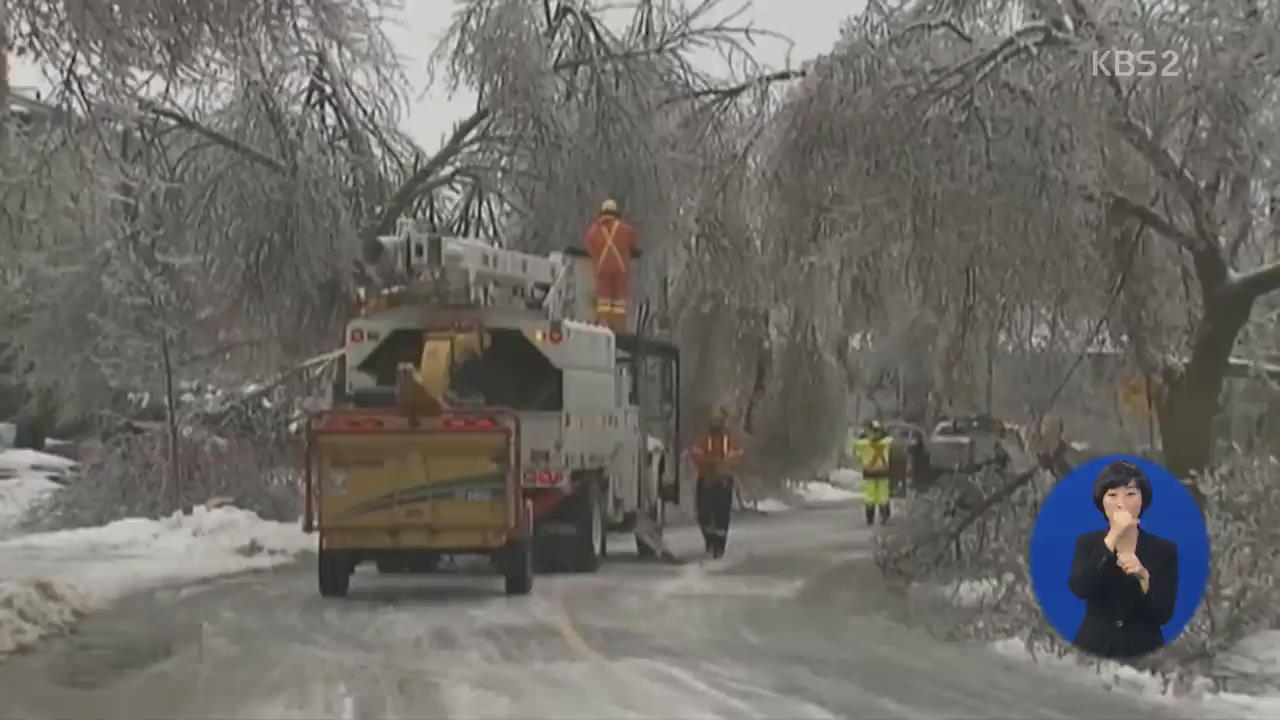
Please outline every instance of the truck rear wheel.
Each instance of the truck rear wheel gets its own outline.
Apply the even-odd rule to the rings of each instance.
[[[318,561],[318,578],[319,590],[322,597],[345,597],[348,593],[351,575],[353,568],[348,558],[337,552],[333,551],[320,550]]]
[[[600,494],[600,483],[593,478],[584,484],[577,499],[575,523],[577,531],[574,536],[573,564],[576,571],[589,573],[598,571],[607,552],[607,536]]]
[[[503,566],[505,591],[507,595],[526,595],[531,591],[534,573],[533,542],[528,538],[521,538],[510,541],[504,550]]]

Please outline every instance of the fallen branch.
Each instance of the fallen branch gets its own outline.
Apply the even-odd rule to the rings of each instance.
[[[324,367],[338,358],[345,352],[345,348],[339,348],[314,357],[279,372],[269,380],[252,390],[241,394],[215,410],[204,414],[206,418],[216,418],[218,422],[224,422],[230,411],[266,396],[279,387],[290,380],[310,370]]]
[[[999,488],[976,504],[963,519],[950,528],[933,532],[920,541],[913,544],[886,559],[885,563],[896,563],[913,557],[919,550],[928,545],[937,543],[939,547],[946,547],[955,540],[970,526],[989,510],[1010,497],[1033,480],[1040,471],[1049,471],[1060,478],[1063,470],[1070,471],[1071,467],[1064,462],[1065,444],[1060,446],[1053,456],[1041,458],[1039,463],[1016,475]]]

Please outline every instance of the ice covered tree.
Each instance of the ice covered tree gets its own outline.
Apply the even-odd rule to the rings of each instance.
[[[977,321],[999,336],[1015,318],[1030,324],[1065,321],[1079,347],[1092,334],[1123,344],[1132,361],[1158,376],[1161,431],[1167,464],[1182,473],[1206,466],[1212,458],[1211,427],[1232,349],[1259,301],[1280,286],[1273,228],[1274,171],[1268,159],[1273,142],[1274,8],[1246,4],[1198,3],[1127,8],[1090,3],[921,2],[893,12],[874,2],[829,59],[830,70],[817,99],[793,103],[793,154],[806,147],[832,160],[806,176],[807,165],[793,175],[812,190],[827,188],[840,199],[827,214],[838,228],[855,226],[844,251],[881,269],[869,276],[883,283],[864,298],[887,315],[908,307],[927,308],[943,329],[934,348],[940,368],[958,368],[979,354],[965,347],[967,331]],[[1176,76],[1130,77],[1094,67],[1094,51],[1155,48],[1177,58]],[[904,283],[913,300],[896,306],[887,302]]]

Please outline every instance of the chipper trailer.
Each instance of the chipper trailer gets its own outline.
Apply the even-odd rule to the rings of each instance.
[[[529,593],[536,569],[594,572],[606,556],[609,531],[634,533],[639,554],[669,556],[661,540],[666,504],[679,502],[678,352],[672,344],[644,336],[648,313],[642,308],[638,332],[619,334],[586,321],[593,299],[589,261],[578,253],[555,253],[545,257],[500,248],[479,240],[433,235],[404,219],[394,235],[379,239],[403,283],[364,300],[359,316],[349,322],[328,409],[312,414],[307,428],[305,529],[319,535],[318,576],[322,596],[345,596],[355,567],[373,561],[382,572],[435,570],[443,556],[488,555],[502,571],[508,594]]]

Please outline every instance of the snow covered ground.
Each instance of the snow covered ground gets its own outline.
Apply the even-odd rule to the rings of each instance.
[[[45,635],[65,631],[79,617],[131,592],[279,565],[314,547],[314,539],[303,533],[297,524],[264,521],[251,512],[232,507],[198,508],[189,517],[178,513],[160,520],[126,519],[99,527],[16,536],[0,542],[0,654],[30,646]]]
[[[784,480],[783,485],[786,491],[783,498],[771,497],[762,499],[747,508],[765,513],[779,513],[794,510],[799,506],[843,503],[859,499],[862,495],[849,487],[855,487],[856,480],[861,478],[853,471],[838,471],[852,474],[852,480],[846,477],[842,483],[819,479],[804,481]]]
[[[0,539],[13,534],[16,526],[28,509],[58,487],[72,479],[78,471],[78,466],[74,461],[57,456],[25,449],[0,450]]]
[[[781,500],[774,498],[766,498],[756,503],[754,509],[764,513],[775,513],[788,511],[793,509],[792,507]]]
[[[1166,691],[1160,678],[1117,663],[1105,662],[1098,669],[1091,665],[1080,665],[1074,657],[1059,658],[1040,654],[1033,657],[1018,638],[1008,638],[992,643],[997,652],[1028,662],[1036,662],[1075,679],[1096,685],[1101,683],[1114,690],[1139,695],[1164,702],[1196,702],[1201,704],[1204,716],[1227,719],[1241,718],[1280,719],[1280,630],[1260,632],[1240,643],[1224,658],[1219,660],[1220,666],[1257,678],[1274,689],[1271,694],[1214,693],[1208,679],[1198,679],[1188,691],[1175,695]],[[1009,573],[1004,579],[966,580],[936,590],[958,607],[974,609],[997,600],[1007,586],[1017,580]]]
[[[1280,716],[1280,683],[1275,692],[1264,695],[1250,695],[1229,692],[1215,693],[1207,679],[1197,680],[1188,691],[1176,695],[1166,691],[1162,680],[1154,676],[1117,663],[1105,662],[1096,668],[1092,665],[1081,665],[1075,658],[1038,655],[1033,659],[1019,639],[1011,638],[994,642],[996,652],[1027,662],[1035,662],[1063,676],[1096,686],[1101,683],[1114,691],[1142,697],[1159,702],[1184,706],[1188,702],[1197,703],[1197,716],[1234,720],[1242,718],[1273,720]],[[1264,674],[1269,673],[1276,684],[1280,682],[1280,631],[1268,631],[1257,635],[1241,643],[1231,654],[1239,662],[1253,663]]]
[[[861,492],[858,486],[861,476],[856,470],[840,469],[831,472],[826,480],[815,480],[787,483],[788,489],[806,504],[818,504],[850,502],[861,498]]]

